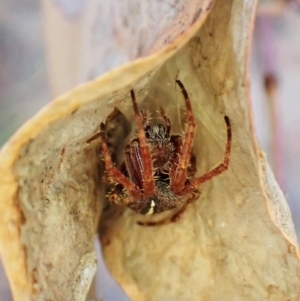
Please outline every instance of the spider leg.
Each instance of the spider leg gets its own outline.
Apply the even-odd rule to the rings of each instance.
[[[145,110],[141,110],[140,113],[142,116],[142,123],[144,128],[148,125],[149,119],[149,113]]]
[[[158,111],[159,111],[159,113],[163,119],[166,127],[167,132],[168,136],[170,134],[171,124],[170,120],[167,116],[164,109],[161,106]]]
[[[121,113],[117,107],[114,107],[113,111],[107,116],[106,120],[106,124],[111,121],[119,117],[119,116],[123,116],[125,119],[125,116]],[[86,143],[90,143],[99,137],[100,137],[100,132],[94,133],[91,137],[86,140]],[[125,129],[126,135],[128,134],[129,130],[127,129]]]
[[[126,146],[124,150],[125,163],[128,175],[128,176],[132,182],[134,182],[141,190],[143,187],[143,170],[140,153],[139,152],[140,148],[139,147],[138,142],[131,142],[131,145]]]
[[[95,140],[96,139],[101,136],[100,133],[101,132],[98,132],[96,133],[86,140],[86,144],[87,142],[88,144]]]
[[[140,113],[136,102],[135,95],[133,90],[131,90],[131,96],[137,124],[138,132],[138,136],[140,147],[141,154],[141,158],[143,165],[144,169],[143,180],[143,186],[144,194],[147,198],[148,197],[152,196],[154,193],[154,184],[152,168],[152,161],[151,156],[150,149],[147,143],[143,123],[143,117]]]
[[[101,145],[103,153],[105,165],[107,173],[115,182],[119,183],[124,186],[124,187],[130,194],[133,198],[141,198],[142,195],[140,189],[132,182],[120,171],[113,165],[109,152],[106,140],[105,133],[105,124],[101,122],[100,129]]]
[[[181,89],[182,93],[184,97],[187,110],[188,123],[184,140],[183,144],[178,154],[178,164],[174,164],[170,172],[171,184],[171,190],[176,193],[181,191],[186,181],[187,175],[187,168],[189,164],[192,150],[193,138],[194,138],[196,123],[192,111],[191,104],[189,99],[188,94],[181,81],[177,80],[175,81]]]
[[[199,198],[200,193],[199,191],[194,189],[193,193],[192,191],[192,196],[186,201],[180,209],[180,210],[175,213],[171,218],[167,218],[156,222],[137,222],[138,225],[143,226],[157,226],[164,225],[176,222],[180,219],[188,207]]]
[[[226,123],[227,129],[227,141],[225,154],[223,160],[223,162],[204,175],[191,181],[190,182],[191,186],[193,187],[197,187],[201,185],[203,183],[222,173],[223,172],[228,169],[230,155],[231,149],[232,139],[231,126],[229,118],[226,115],[224,118]]]
[[[182,140],[181,136],[177,135],[171,135],[171,140],[174,147],[173,155],[170,161],[171,162],[171,166],[178,165],[178,162],[180,150],[182,146]],[[189,164],[187,168],[187,178],[189,178],[193,177],[196,173],[197,172],[196,165],[196,158],[194,154],[192,153],[191,152],[190,160]]]

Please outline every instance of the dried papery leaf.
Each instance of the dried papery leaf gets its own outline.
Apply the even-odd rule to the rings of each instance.
[[[111,72],[95,82],[82,87],[65,95],[53,102],[19,130],[2,149],[0,159],[1,189],[0,210],[2,214],[0,228],[1,254],[15,300],[83,300],[90,284],[95,270],[94,238],[103,202],[104,189],[98,142],[87,145],[86,141],[116,105],[125,104],[129,88],[143,78],[137,86],[144,86],[150,82],[150,75],[169,57],[195,33],[209,12],[212,1],[196,1],[202,10],[195,16],[195,11],[187,10],[182,20],[192,20],[188,25],[179,26],[181,31],[176,30],[169,41],[152,44],[153,50],[148,48],[149,53],[173,41],[181,33],[175,44],[165,48],[143,61],[135,62]],[[174,18],[174,28],[179,20]],[[130,109],[124,107],[125,111]]]
[[[1,253],[12,288],[15,300],[83,300],[95,269],[95,257],[93,243],[99,217],[101,214],[100,232],[105,260],[110,271],[132,300],[297,300],[299,288],[299,269],[298,248],[289,210],[254,137],[249,106],[248,55],[254,11],[255,1],[220,0],[215,3],[207,20],[200,26],[211,5],[203,7],[198,21],[168,47],[109,73],[98,80],[75,90],[54,101],[24,126],[2,149],[0,159],[1,190],[0,209],[2,216],[0,223]],[[174,133],[184,131],[185,113],[181,92],[175,86],[175,78],[181,79],[189,93],[198,127],[194,144],[197,163],[197,174],[203,174],[223,158],[226,140],[224,114],[228,115],[232,123],[233,142],[229,170],[201,187],[201,196],[185,213],[177,223],[158,227],[140,227],[135,222],[144,218],[126,208],[110,206],[101,215],[104,199],[105,186],[102,181],[103,171],[98,139],[88,145],[87,141],[116,106],[129,122],[133,119],[129,90],[134,87],[140,108],[155,110],[160,103],[165,107],[171,120]],[[116,132],[112,145],[117,155],[126,140],[125,128]],[[115,120],[111,114],[112,129]]]
[[[104,255],[111,272],[133,300],[296,300],[299,292],[299,267],[297,242],[288,206],[254,138],[249,109],[249,94],[247,66],[253,7],[251,1],[238,2],[218,1],[204,25],[188,44],[165,63],[156,75],[155,89],[165,92],[156,92],[161,102],[165,103],[174,124],[178,125],[178,112],[175,108],[183,103],[179,91],[175,95],[172,81],[175,73],[183,81],[190,95],[198,126],[194,147],[197,158],[198,173],[203,174],[220,161],[225,150],[226,134],[223,118],[224,112],[232,120],[233,146],[230,162],[230,169],[203,187],[200,199],[188,209],[181,220],[175,224],[160,227],[144,228],[136,225],[137,215],[128,210],[116,219],[104,221],[102,232]],[[165,88],[169,83],[169,91]]]

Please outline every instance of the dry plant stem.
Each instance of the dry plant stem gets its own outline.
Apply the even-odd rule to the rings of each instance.
[[[258,23],[257,30],[259,31],[261,43],[261,53],[262,53],[264,84],[268,106],[270,124],[271,140],[270,149],[271,147],[271,154],[272,166],[277,179],[283,190],[285,186],[283,175],[284,175],[282,157],[283,159],[282,148],[280,119],[278,113],[278,88],[277,63],[276,46],[274,42],[274,25],[275,17],[265,16],[259,16],[257,22]]]
[[[273,74],[266,74],[265,77],[265,88],[268,105],[270,122],[271,134],[271,147],[273,162],[274,173],[281,187],[283,190],[285,186],[284,177],[283,162],[282,158],[284,157],[282,151],[282,132],[280,126],[280,120],[278,112],[278,84],[276,79]]]

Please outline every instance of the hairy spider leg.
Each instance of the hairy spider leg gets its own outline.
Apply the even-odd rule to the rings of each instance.
[[[105,133],[105,124],[101,122],[100,129],[101,145],[103,153],[105,165],[107,173],[115,182],[119,183],[124,186],[124,187],[130,194],[132,198],[137,199],[141,198],[142,194],[139,188],[132,182],[120,171],[113,165],[109,152],[106,140]]]
[[[86,143],[90,143],[96,139],[101,136],[100,132],[98,132],[96,133],[86,140]]]
[[[164,123],[166,127],[167,132],[168,136],[170,134],[171,124],[170,120],[167,116],[163,108],[161,107],[159,107],[159,114],[160,114],[164,121]]]
[[[179,135],[171,135],[170,139],[174,147],[173,155],[172,156],[170,160],[171,166],[173,167],[178,165],[178,162],[180,151],[182,147],[182,137]],[[170,170],[170,184],[172,181],[171,177],[173,176],[173,175]]]
[[[158,226],[176,222],[181,218],[183,214],[189,206],[199,198],[200,192],[196,189],[194,189],[191,196],[175,214],[170,218],[163,219],[159,221],[153,222],[137,222],[138,225],[145,226]]]
[[[131,146],[127,145],[124,151],[125,163],[126,169],[129,177],[131,181],[132,181],[141,189],[143,186],[143,174],[142,161],[140,153],[140,149],[137,141],[132,141],[130,145]]]
[[[196,125],[192,110],[190,101],[186,90],[183,84],[178,80],[175,81],[181,89],[182,93],[184,97],[187,110],[188,123],[183,144],[178,155],[179,156],[178,160],[178,164],[174,165],[174,171],[173,168],[170,172],[171,184],[171,190],[176,193],[180,192],[185,184],[187,176],[187,170],[190,160],[192,150],[192,146],[195,132]]]
[[[121,113],[117,107],[114,107],[113,111],[108,115],[106,119],[106,124],[108,120],[110,120],[114,119],[117,115]],[[90,143],[96,139],[101,136],[100,132],[96,132],[98,133],[93,134],[91,137],[86,140],[86,143]]]
[[[225,154],[223,160],[224,161],[210,171],[202,176],[191,181],[190,183],[192,187],[191,188],[187,189],[191,192],[192,188],[193,187],[198,187],[205,182],[220,174],[228,169],[230,155],[231,149],[232,140],[231,125],[228,116],[224,116],[224,119],[226,123],[227,129],[227,140]]]
[[[148,197],[152,196],[154,193],[154,189],[155,189],[152,170],[152,162],[150,149],[147,143],[143,123],[143,117],[140,113],[136,102],[134,90],[131,90],[131,95],[134,111],[137,124],[138,136],[140,147],[141,154],[141,158],[143,165],[144,169],[143,180],[143,186],[144,194],[147,198]]]
[[[144,128],[148,125],[149,115],[147,111],[145,110],[141,110],[140,113],[142,116],[142,121]]]

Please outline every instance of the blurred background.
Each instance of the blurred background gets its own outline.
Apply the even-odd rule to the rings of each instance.
[[[18,128],[54,97],[87,80],[91,79],[135,56],[134,52],[115,53],[109,39],[110,34],[118,34],[119,24],[110,29],[109,19],[111,15],[116,16],[119,8],[101,4],[101,13],[97,6],[98,0],[22,0],[0,0],[0,148]],[[277,0],[260,0],[259,5],[254,36],[251,69],[252,102],[257,136],[262,148],[266,153],[278,181],[289,203],[298,237],[300,233],[300,181],[300,139],[300,104],[298,100],[300,93],[300,36],[298,32],[300,27],[300,5],[297,1]],[[101,276],[97,278],[99,290],[97,296],[107,301],[120,300],[128,300],[106,272],[103,264],[100,260],[99,265]],[[94,51],[99,51],[99,47],[103,46],[103,41],[96,41],[97,31],[102,30],[106,47],[102,54],[103,62],[100,69],[93,68],[93,61],[88,60],[92,53],[85,41],[92,40],[95,44]],[[8,284],[0,262],[0,301],[12,301]],[[103,20],[105,27],[93,21],[98,13],[106,14],[108,20]],[[100,258],[101,257],[99,245],[95,243]]]

